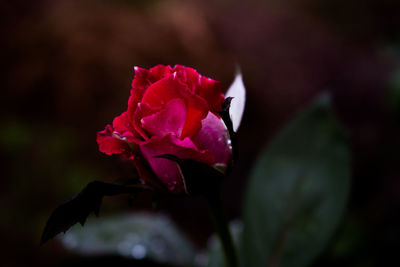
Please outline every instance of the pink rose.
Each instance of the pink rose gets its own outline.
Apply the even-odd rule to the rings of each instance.
[[[112,126],[108,125],[96,136],[100,151],[108,155],[115,154],[122,154],[134,163],[142,180],[154,186],[162,187],[174,193],[185,193],[184,181],[177,164],[167,159],[155,157],[164,154],[170,154],[182,158],[192,159],[212,166],[221,165],[227,165],[231,157],[232,151],[229,141],[229,135],[224,123],[218,114],[221,110],[224,99],[219,82],[201,75],[192,68],[176,65],[175,67],[159,65],[148,70],[136,67],[127,110],[113,120]]]

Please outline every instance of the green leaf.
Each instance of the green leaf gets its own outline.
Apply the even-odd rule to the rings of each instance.
[[[185,266],[192,266],[195,255],[195,251],[193,246],[168,217],[160,214],[140,213],[132,213],[111,217],[104,217],[94,220],[89,220],[83,229],[79,224],[74,226],[64,235],[60,237],[62,244],[68,249],[80,254],[88,256],[101,255],[117,255],[138,260],[147,259],[158,263]]]
[[[244,205],[244,227],[242,239],[242,248],[244,255],[245,266],[263,266],[300,267],[309,265],[326,246],[340,221],[347,202],[350,183],[349,154],[346,142],[328,104],[329,96],[325,95],[291,122],[262,153],[252,172]]]

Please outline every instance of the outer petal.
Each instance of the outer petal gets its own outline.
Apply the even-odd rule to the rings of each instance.
[[[223,100],[224,102],[224,97],[221,90],[221,83],[212,79],[202,76],[199,80],[198,94],[207,100],[210,110],[214,112],[218,112],[221,111]]]
[[[145,90],[147,87],[151,85],[151,81],[149,79],[149,70],[135,66],[134,69],[135,73],[134,74],[134,78],[131,85],[133,89]]]
[[[127,113],[125,112],[124,112],[119,116],[115,117],[113,121],[113,129],[119,132],[131,131],[132,127],[127,117]]]
[[[138,67],[135,67],[135,73],[134,78],[132,81],[130,95],[128,102],[128,117],[130,121],[133,121],[135,111],[136,111],[138,103],[140,102],[146,90],[151,84],[151,83],[148,77],[149,75],[149,70]]]
[[[162,138],[152,138],[152,140],[146,144],[139,146],[144,157],[149,163],[154,172],[161,181],[171,191],[177,193],[181,193],[185,192],[183,178],[178,168],[177,164],[166,159],[158,158],[153,157],[164,154],[172,154],[182,158],[189,158],[212,165],[215,161],[213,155],[207,152],[198,150],[190,139],[186,138],[182,140],[171,135],[168,135]]]
[[[183,83],[187,84],[187,85],[191,92],[205,99],[208,104],[210,111],[217,112],[221,110],[221,106],[224,99],[221,88],[221,83],[217,81],[201,75],[193,68],[187,67],[180,65],[176,65],[173,70],[177,72],[177,75]]]
[[[130,122],[128,118],[128,115],[126,111],[119,116],[114,118],[113,123],[113,133],[118,136],[124,141],[130,142],[130,143],[139,141],[140,140],[140,136],[135,132],[134,128]]]
[[[111,126],[107,125],[105,129],[102,131],[98,132],[96,140],[99,146],[99,150],[103,153],[107,154],[108,155],[125,153],[125,152],[129,151],[129,147],[126,142],[125,142],[113,134],[113,130]]]
[[[142,118],[141,121],[142,126],[150,135],[162,137],[169,134],[172,134],[179,137],[181,134],[186,120],[186,116],[187,110],[185,100],[177,98],[172,100],[167,103],[164,109],[159,112],[153,114],[149,116]]]
[[[141,102],[144,95],[148,88],[154,83],[170,75],[172,70],[170,66],[157,65],[149,70],[135,66],[137,67],[134,68],[135,72],[134,78],[131,85],[132,88],[130,93],[130,97],[128,103],[128,116],[131,121],[133,121],[138,104]]]
[[[149,68],[149,72],[148,79],[153,83],[164,78],[169,76],[173,71],[171,67],[171,66],[158,65],[154,67],[150,69]]]
[[[201,129],[192,139],[193,141],[199,149],[208,151],[215,156],[215,163],[226,164],[231,157],[232,153],[232,149],[229,143],[229,135],[227,130],[224,124],[221,119],[211,112],[209,112],[206,118],[202,121],[202,125]]]

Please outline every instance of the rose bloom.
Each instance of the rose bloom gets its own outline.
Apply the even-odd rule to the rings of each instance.
[[[195,69],[179,65],[174,67],[158,65],[148,70],[136,66],[127,110],[113,120],[112,125],[107,125],[104,130],[98,133],[97,140],[100,151],[108,155],[115,154],[121,154],[133,162],[142,180],[156,187],[165,189],[174,193],[185,193],[184,179],[176,163],[167,159],[155,157],[164,154],[171,154],[181,158],[192,159],[213,166],[222,165],[226,166],[231,157],[232,151],[229,140],[229,135],[224,123],[218,114],[221,110],[224,99],[220,82],[200,75]]]

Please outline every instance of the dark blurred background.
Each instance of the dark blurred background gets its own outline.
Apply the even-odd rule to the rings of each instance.
[[[194,67],[202,74],[221,81],[226,91],[234,77],[235,65],[240,64],[247,90],[247,105],[238,138],[240,154],[234,174],[224,185],[224,202],[230,218],[239,218],[248,174],[259,151],[293,115],[322,90],[332,91],[336,115],[349,136],[352,156],[352,185],[350,201],[342,223],[329,245],[313,266],[383,266],[396,257],[400,243],[400,168],[399,164],[400,102],[400,2],[396,0],[345,0],[196,1],[128,0],[108,1],[92,0],[70,1],[64,0],[4,1],[0,2],[1,63],[0,164],[1,168],[0,193],[0,266],[47,265],[78,265],[97,260],[84,258],[67,251],[57,239],[39,248],[40,234],[49,215],[55,207],[78,192],[91,180],[111,181],[131,174],[134,168],[117,157],[109,157],[99,152],[95,141],[96,133],[126,108],[134,66],[149,68],[157,64],[181,64]],[[147,210],[168,214],[199,249],[205,249],[212,227],[204,202],[197,198],[164,198],[154,210],[150,196],[142,193],[130,207],[126,197],[104,198],[101,215],[112,214],[122,211]],[[142,266],[154,266],[143,261]]]

